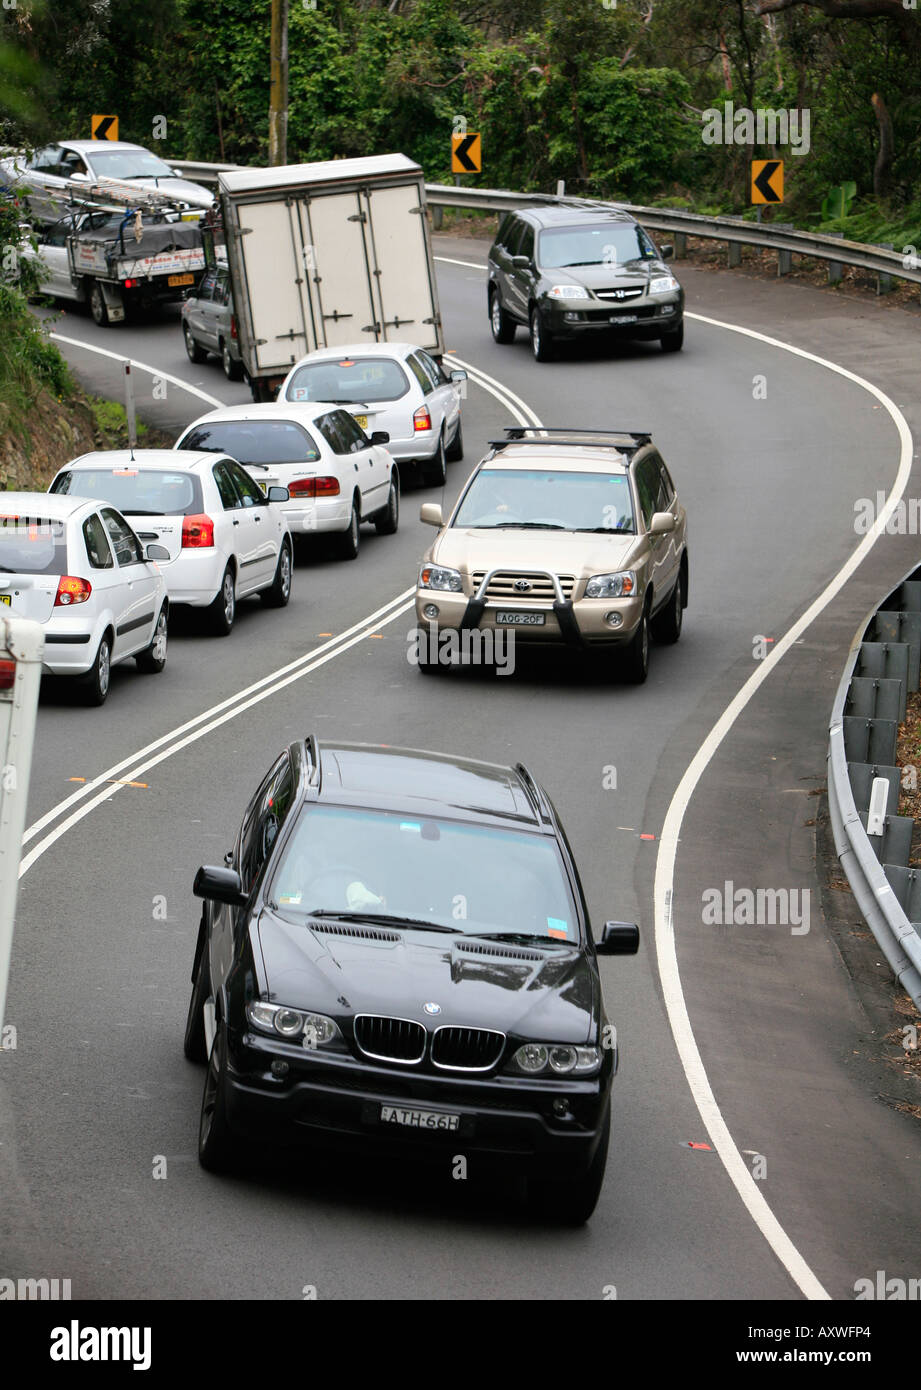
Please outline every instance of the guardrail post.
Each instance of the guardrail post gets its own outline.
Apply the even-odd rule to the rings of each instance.
[[[687,252],[687,233],[677,231],[673,233],[674,255],[675,259],[682,259],[686,258]]]
[[[741,262],[741,243],[733,241],[727,242],[728,260],[728,267],[733,268],[739,266]]]
[[[792,252],[778,247],[777,256],[777,272],[778,276],[789,274],[792,269]],[[774,229],[779,231],[794,230],[794,224],[790,223],[772,223]]]
[[[892,291],[892,276],[887,272],[877,272],[877,285],[876,292],[878,296]],[[880,249],[893,250],[894,248],[892,243],[875,243]]]
[[[443,222],[443,216],[444,210],[441,204],[431,205],[432,221],[432,226],[435,231],[441,230]]]
[[[834,261],[827,261],[827,284],[836,284],[841,281],[843,271],[842,262]],[[825,235],[839,239],[843,239],[845,233],[841,232],[830,232]]]

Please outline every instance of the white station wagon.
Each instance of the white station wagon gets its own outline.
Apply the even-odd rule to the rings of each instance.
[[[114,507],[84,498],[27,492],[4,492],[0,501],[0,600],[15,615],[39,622],[44,628],[44,673],[78,678],[87,703],[101,705],[108,695],[111,665],[134,657],[141,672],[160,673],[167,662],[168,597],[158,561],[167,559],[169,551],[156,543],[144,549],[130,525]]]
[[[330,401],[346,407],[364,430],[385,431],[389,434],[388,449],[399,464],[415,464],[425,485],[442,487],[446,479],[446,462],[463,458],[460,400],[468,374],[462,369],[445,370],[427,351],[412,344],[391,342],[319,349],[300,359],[291,369],[279,391],[278,401],[297,403]]]

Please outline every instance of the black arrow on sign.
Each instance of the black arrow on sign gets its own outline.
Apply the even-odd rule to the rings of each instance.
[[[454,152],[455,158],[463,167],[464,171],[471,172],[478,172],[477,167],[474,162],[470,159],[468,151],[476,140],[478,138],[478,134],[470,134],[463,138],[455,148]]]
[[[103,120],[98,123],[93,134],[93,139],[108,139],[108,131],[114,123],[116,118],[113,116],[106,116]]]
[[[753,185],[761,194],[766,202],[780,202],[780,197],[771,185],[771,180],[780,165],[780,161],[767,161],[762,169],[753,181]]]

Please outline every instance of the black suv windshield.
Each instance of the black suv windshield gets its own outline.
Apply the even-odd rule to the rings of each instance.
[[[639,259],[653,259],[656,251],[637,224],[612,223],[596,225],[562,227],[542,230],[539,239],[538,264],[543,268],[558,268],[605,264],[622,264]]]
[[[630,533],[635,531],[634,513],[628,479],[625,474],[580,473],[549,468],[521,470],[484,468],[475,477],[452,524],[456,527],[484,528],[555,529],[586,532],[607,531]]]
[[[318,912],[399,922],[409,920],[466,934],[510,932],[522,936],[574,943],[581,939],[576,909],[556,842],[553,837],[462,822],[356,808],[315,805],[303,807],[296,828],[283,850],[270,889],[271,900],[284,915]]]

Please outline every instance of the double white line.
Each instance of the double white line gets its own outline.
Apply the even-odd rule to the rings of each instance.
[[[411,609],[415,587],[404,591],[344,632],[285,666],[281,667],[115,764],[87,782],[37,820],[23,835],[23,847],[51,826],[55,825],[21,860],[19,875],[20,879],[48,849],[79,822],[121,789],[110,780],[136,781],[146,772],[281,690],[308,675],[394,621]]]

